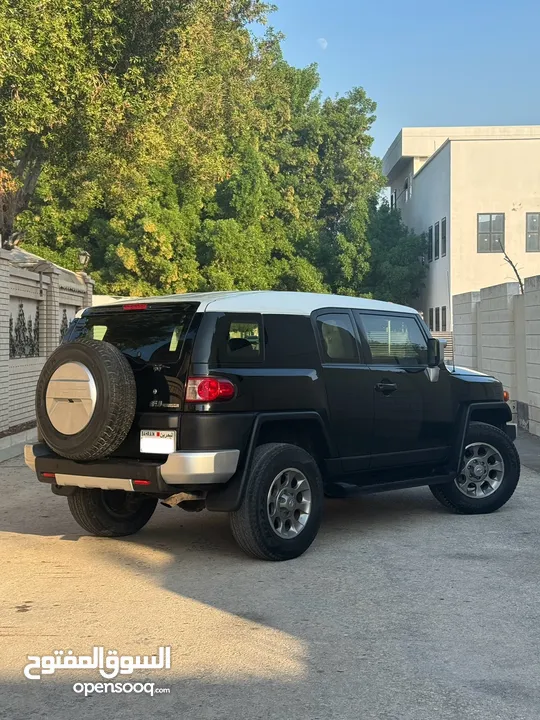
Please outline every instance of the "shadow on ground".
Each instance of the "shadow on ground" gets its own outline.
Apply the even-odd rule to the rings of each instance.
[[[62,498],[55,497],[22,469],[13,468],[4,505],[0,510],[0,532],[37,542],[72,559],[83,590],[85,572],[92,583],[86,590],[91,602],[80,613],[84,596],[75,594],[68,580],[59,576],[57,593],[67,609],[50,630],[61,635],[65,628],[89,621],[88,632],[95,640],[111,620],[100,612],[99,597],[117,604],[120,634],[142,643],[146,628],[163,621],[174,650],[173,674],[159,678],[159,685],[171,686],[171,696],[79,696],[57,678],[36,682],[4,682],[1,687],[0,715],[8,720],[35,718],[189,718],[194,720],[275,718],[308,720],[464,720],[537,720],[540,703],[540,627],[538,562],[540,501],[536,475],[525,473],[524,482],[509,505],[494,516],[460,517],[444,512],[426,488],[350,499],[326,501],[323,527],[312,549],[303,557],[287,563],[263,563],[246,558],[231,539],[226,515],[203,513],[193,515],[161,506],[148,526],[135,537],[119,540],[90,538],[79,532]],[[98,586],[100,567],[123,580],[119,589]],[[0,635],[0,642],[10,642],[9,634]],[[193,656],[202,660],[194,671]]]

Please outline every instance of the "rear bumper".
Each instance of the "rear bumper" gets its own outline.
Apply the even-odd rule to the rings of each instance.
[[[26,445],[24,455],[27,466],[35,472],[40,481],[63,487],[99,488],[108,490],[119,489],[152,493],[161,493],[170,494],[171,488],[180,486],[192,489],[204,489],[208,486],[224,484],[236,473],[239,460],[240,451],[236,449],[228,450],[196,452],[179,452],[170,454],[164,463],[113,458],[89,463],[75,462],[56,455],[44,444]]]

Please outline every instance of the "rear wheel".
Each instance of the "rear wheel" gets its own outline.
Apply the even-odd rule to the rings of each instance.
[[[150,519],[156,507],[157,499],[148,497],[138,493],[115,490],[87,489],[77,488],[73,494],[68,497],[68,504],[72,516],[81,527],[94,535],[104,537],[117,537],[130,535],[139,531]]]
[[[447,484],[430,486],[431,490],[436,499],[453,512],[464,514],[480,514],[494,512],[504,505],[513,495],[520,477],[520,459],[514,444],[506,434],[498,428],[484,423],[472,422],[467,433],[461,471],[455,480]]]
[[[321,520],[324,494],[321,476],[316,461],[303,449],[291,444],[271,443],[257,447],[240,509],[230,514],[231,527],[233,535],[241,548],[248,554],[259,559],[278,561],[296,558],[309,548],[316,536]]]

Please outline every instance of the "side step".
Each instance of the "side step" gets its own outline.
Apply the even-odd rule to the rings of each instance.
[[[432,485],[450,483],[455,479],[455,473],[425,476],[424,477],[394,481],[372,481],[362,484],[354,484],[342,481],[331,483],[325,486],[325,493],[327,497],[338,498],[342,498],[355,497],[363,494],[367,494]]]

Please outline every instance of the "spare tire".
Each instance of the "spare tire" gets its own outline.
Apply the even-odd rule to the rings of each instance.
[[[106,457],[116,450],[126,438],[134,420],[137,394],[134,374],[127,359],[116,347],[105,341],[83,340],[60,345],[47,360],[38,381],[36,393],[36,413],[39,432],[45,443],[57,454],[73,460],[92,460]]]

